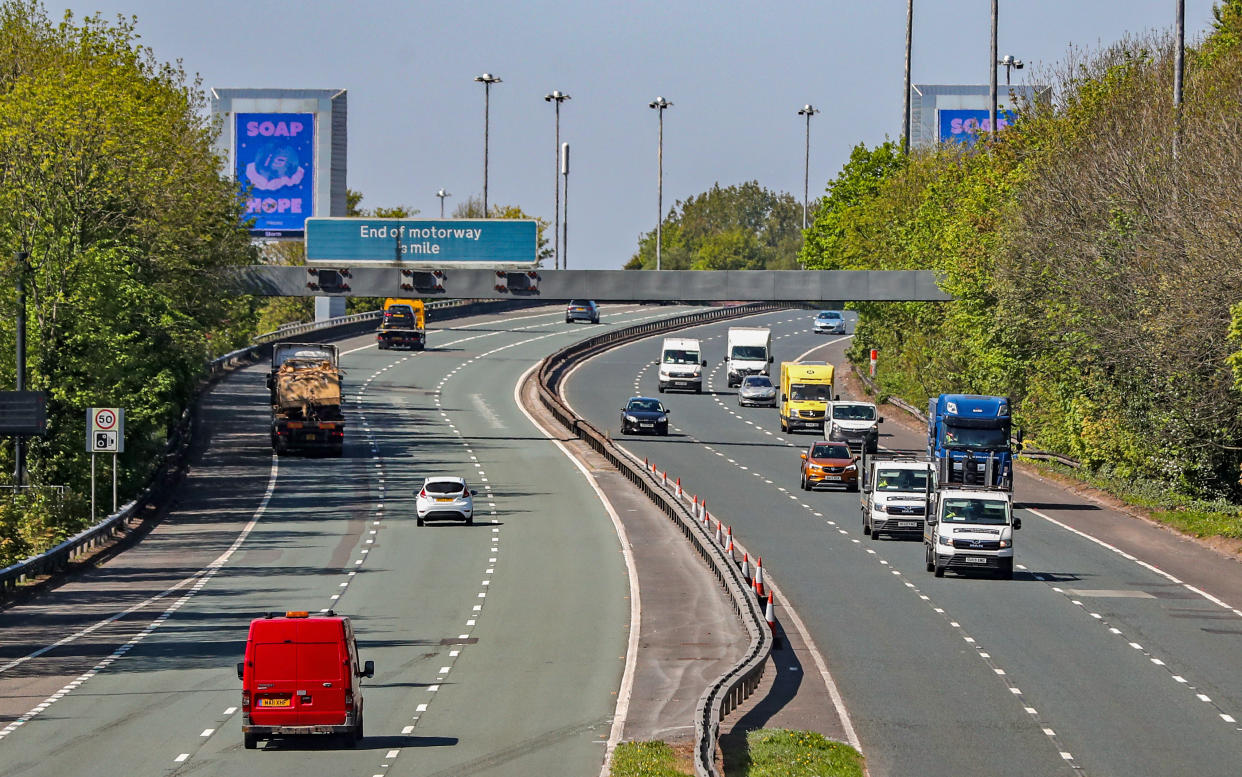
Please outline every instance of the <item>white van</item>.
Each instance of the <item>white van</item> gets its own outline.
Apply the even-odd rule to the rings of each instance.
[[[727,385],[731,388],[740,385],[744,377],[761,374],[769,375],[773,358],[771,354],[771,330],[765,327],[730,327],[727,333],[727,349],[724,361],[727,378]]]
[[[702,373],[706,363],[701,354],[700,340],[692,338],[664,338],[658,372],[658,390],[662,393],[670,389],[692,390],[699,394],[702,390]]]

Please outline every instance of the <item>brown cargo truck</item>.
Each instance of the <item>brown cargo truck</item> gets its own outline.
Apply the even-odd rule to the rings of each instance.
[[[345,421],[342,413],[341,374],[338,364],[338,348],[329,344],[279,343],[273,347],[272,367],[267,380],[272,406],[272,423],[271,436],[273,450],[279,455],[295,452],[320,452],[335,456],[342,456]]]

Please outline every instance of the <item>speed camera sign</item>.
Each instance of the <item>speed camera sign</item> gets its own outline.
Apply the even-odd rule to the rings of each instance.
[[[87,452],[107,452],[118,453],[124,451],[124,412],[122,408],[88,408],[87,413],[87,428],[86,433]]]

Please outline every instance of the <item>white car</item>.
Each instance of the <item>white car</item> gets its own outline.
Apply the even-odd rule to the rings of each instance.
[[[464,478],[458,477],[439,476],[426,478],[422,487],[417,493],[416,506],[417,525],[422,527],[427,520],[460,520],[468,524],[473,524],[473,497],[477,492],[468,488]]]
[[[846,330],[847,326],[846,321],[840,311],[820,311],[813,321],[813,329],[815,334],[846,334]]]

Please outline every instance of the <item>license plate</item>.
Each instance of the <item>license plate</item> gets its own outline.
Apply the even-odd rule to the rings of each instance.
[[[291,706],[291,699],[287,698],[260,698],[258,701],[258,706],[263,707],[287,707]]]
[[[839,475],[828,474],[823,476],[823,479],[828,480],[834,480],[838,481],[841,480],[841,476]]]
[[[986,557],[981,557],[967,556],[963,559],[966,563],[977,564],[986,564],[988,560]]]
[[[435,502],[444,503],[455,501],[451,498],[436,498]]]
[[[900,521],[896,523],[900,527],[917,527],[917,522],[911,521]]]
[[[654,425],[653,423],[647,422],[644,422],[640,423],[640,426],[645,427],[653,427]]]
[[[317,439],[317,435],[314,433],[308,433],[304,435],[306,440],[313,441]]]

